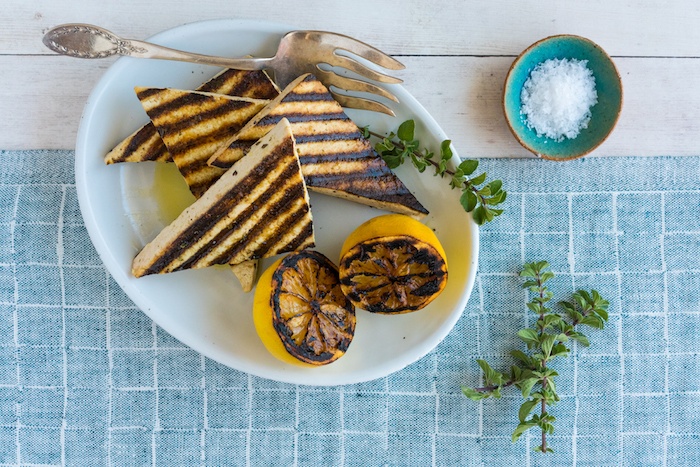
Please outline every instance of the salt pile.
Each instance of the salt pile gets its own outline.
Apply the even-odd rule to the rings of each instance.
[[[529,128],[534,129],[538,136],[545,136],[559,142],[566,138],[575,139],[582,129],[587,128],[591,117],[591,107],[597,103],[597,95],[593,73],[587,66],[588,60],[564,59],[548,59],[535,67],[526,81],[521,92],[521,114],[526,116],[525,122]]]

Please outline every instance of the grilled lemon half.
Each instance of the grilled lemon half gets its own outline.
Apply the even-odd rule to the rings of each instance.
[[[256,288],[253,311],[255,328],[264,345],[273,356],[287,363],[305,365],[323,365],[335,361],[346,352],[354,336],[356,321],[354,306],[341,291],[337,267],[324,255],[311,249],[289,255],[275,262],[261,275]]]
[[[364,223],[349,235],[342,247],[339,269],[341,287],[343,292],[355,306],[374,313],[391,314],[399,314],[419,310],[425,307],[441,293],[447,282],[447,261],[445,252],[436,235],[431,229],[413,218],[399,214],[390,214],[376,217]]]

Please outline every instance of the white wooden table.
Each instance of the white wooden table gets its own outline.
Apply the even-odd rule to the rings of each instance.
[[[252,2],[212,0],[192,1],[179,0],[99,2],[84,0],[59,0],[32,2],[20,0],[3,0],[0,23],[0,149],[50,149],[73,148],[80,114],[91,88],[114,60],[80,60],[54,55],[40,41],[47,28],[66,22],[95,23],[130,38],[146,38],[160,31],[192,21],[219,18],[255,18],[281,22],[307,29],[324,29],[354,36],[398,57],[408,67],[401,75],[407,88],[429,110],[451,138],[463,157],[497,157],[528,156],[508,132],[501,110],[502,83],[513,58],[534,41],[553,34],[570,33],[585,36],[601,45],[613,58],[623,79],[625,96],[622,116],[613,135],[594,155],[688,155],[700,153],[700,84],[700,3],[689,0],[644,0],[628,1],[592,0],[583,2],[501,0],[485,1],[391,1],[362,0],[348,1],[256,0]]]

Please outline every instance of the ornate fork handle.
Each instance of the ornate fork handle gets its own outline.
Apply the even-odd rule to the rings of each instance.
[[[102,29],[87,25],[74,24],[66,26],[60,26],[49,31],[44,38],[44,43],[51,49],[59,53],[75,57],[91,59],[104,58],[114,55],[123,55],[127,56],[137,53],[147,53],[146,48],[134,46],[130,40],[122,39]]]
[[[89,59],[105,58],[115,55],[157,59],[173,60],[246,70],[259,70],[267,67],[272,58],[227,58],[186,52],[142,41],[124,39],[104,29],[95,26],[84,24],[70,24],[56,27],[52,29],[44,36],[43,41],[48,48],[60,54]]]

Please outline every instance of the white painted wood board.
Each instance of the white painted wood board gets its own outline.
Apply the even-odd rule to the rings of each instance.
[[[652,1],[612,2],[601,0],[582,2],[500,0],[488,2],[471,1],[310,1],[291,0],[284,2],[261,0],[253,2],[210,0],[195,2],[177,0],[148,3],[124,0],[118,2],[5,0],[0,20],[0,144],[0,149],[52,149],[73,147],[79,118],[89,91],[113,60],[91,61],[55,56],[40,43],[44,30],[63,22],[89,22],[102,25],[128,37],[143,38],[167,28],[193,21],[217,18],[256,18],[289,23],[300,28],[327,29],[355,36],[399,57],[408,67],[401,75],[408,90],[436,117],[463,156],[480,157],[529,156],[508,132],[500,104],[504,77],[515,56],[531,43],[552,34],[571,33],[587,36],[602,45],[613,57],[623,78],[625,100],[622,116],[614,133],[593,155],[700,155],[700,86],[700,3],[692,1]]]

